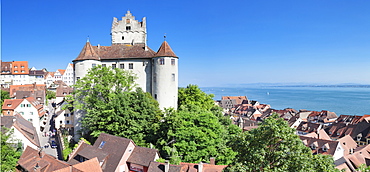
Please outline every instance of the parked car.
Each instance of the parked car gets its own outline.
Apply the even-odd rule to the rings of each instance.
[[[51,148],[56,148],[57,146],[56,142],[53,140],[52,139],[50,146],[51,144]]]

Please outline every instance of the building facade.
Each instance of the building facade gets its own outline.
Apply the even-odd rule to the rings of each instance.
[[[157,52],[148,47],[147,43],[146,20],[145,16],[140,23],[128,10],[126,14],[121,20],[114,17],[111,30],[111,39],[112,41],[110,46],[102,46],[98,44],[97,46],[91,46],[89,39],[83,48],[77,58],[73,60],[74,76],[74,82],[84,77],[89,72],[87,71],[97,65],[101,65],[104,67],[119,68],[130,71],[137,76],[136,84],[146,92],[149,92],[158,102],[161,109],[168,108],[172,108],[177,109],[178,93],[178,58],[172,50],[168,43],[164,41]],[[75,114],[75,129],[76,131],[80,129],[79,119],[84,115],[77,110]]]

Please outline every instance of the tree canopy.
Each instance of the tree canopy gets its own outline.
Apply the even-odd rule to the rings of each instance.
[[[149,93],[145,93],[142,89],[136,87],[135,81],[136,77],[132,73],[118,68],[113,69],[106,67],[99,66],[91,69],[85,77],[77,81],[74,87],[75,87],[74,96],[76,100],[74,102],[77,108],[85,111],[86,113],[82,120],[82,124],[83,128],[88,130],[93,137],[97,137],[102,132],[131,139],[139,146],[146,146],[153,142],[155,127],[158,127],[158,123],[161,113],[158,103],[152,97]]]
[[[9,129],[3,127],[1,133],[1,170],[4,171],[15,171],[15,168],[17,164],[17,162],[20,156],[22,151],[20,143],[14,145],[13,142],[12,140],[11,142],[13,131],[9,131]]]
[[[2,106],[4,102],[5,99],[10,99],[10,97],[9,92],[2,90],[1,91],[0,100],[1,102],[1,103],[0,107],[2,111]]]
[[[232,147],[238,154],[234,163],[225,170],[228,171],[305,171],[338,171],[335,168],[332,157],[325,155],[312,155],[311,150],[303,144],[298,135],[294,134],[294,129],[289,127],[286,121],[274,114],[263,121],[259,127],[248,132],[245,132],[238,135],[233,142]]]
[[[197,85],[190,85],[185,88],[179,88],[179,109],[176,111],[168,110],[165,114],[158,132],[159,138],[156,146],[158,147],[163,158],[170,159],[170,162],[176,164],[181,160],[183,162],[187,162],[198,163],[199,161],[208,162],[211,157],[216,157],[217,163],[220,164],[226,164],[231,163],[236,154],[227,144],[235,133],[242,132],[238,127],[231,124],[231,120],[226,118],[222,114],[222,110],[216,106],[212,98],[214,95],[209,95],[200,90]]]

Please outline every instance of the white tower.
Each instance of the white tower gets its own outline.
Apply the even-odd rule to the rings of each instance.
[[[164,41],[156,54],[152,59],[153,69],[152,81],[153,85],[152,90],[152,96],[157,100],[159,104],[161,109],[172,107],[177,110],[178,92],[178,57],[174,53],[166,41]]]
[[[83,78],[88,73],[89,69],[90,69],[95,66],[101,64],[99,55],[97,54],[91,45],[89,41],[87,41],[85,45],[79,55],[74,61],[73,59],[74,69],[74,82],[75,84],[77,80]]]
[[[135,18],[130,12],[131,11],[127,11],[126,15],[119,21],[115,16],[113,19],[111,31],[112,44],[144,44],[146,45],[147,36],[146,27],[146,18],[144,17],[140,23],[137,19],[136,21]]]

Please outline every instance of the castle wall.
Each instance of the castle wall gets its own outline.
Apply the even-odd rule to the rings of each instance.
[[[137,80],[134,81],[139,85],[137,86],[142,88],[144,92],[151,92],[151,79],[152,71],[151,60],[149,59],[124,59],[122,60],[106,60],[102,61],[102,64],[104,64],[108,67],[113,67],[111,66],[115,64],[116,68],[122,68],[125,70],[133,72],[137,77]],[[123,64],[123,66],[120,65]]]

